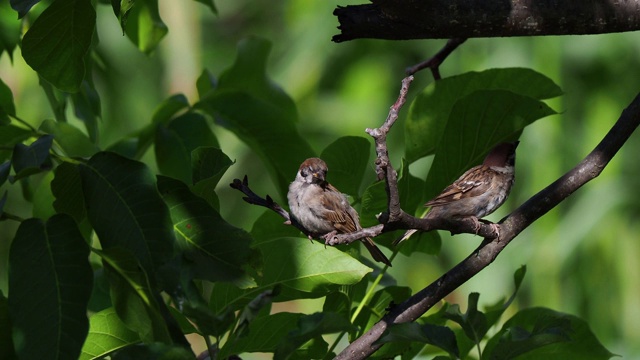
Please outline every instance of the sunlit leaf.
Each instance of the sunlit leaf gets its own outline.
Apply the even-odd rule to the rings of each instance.
[[[25,60],[38,74],[61,90],[68,92],[77,92],[85,76],[85,57],[90,45],[96,22],[96,14],[91,2],[83,0],[56,0],[39,16],[24,36],[22,42],[22,53]]]
[[[160,17],[157,0],[136,0],[134,6],[132,1],[122,1],[128,3],[130,3],[132,7],[129,12],[125,7],[121,7],[120,11],[123,15],[121,19],[124,18],[123,28],[126,34],[133,43],[137,46],[139,50],[148,55],[155,50],[159,43],[167,33],[168,29]]]
[[[114,308],[109,308],[92,315],[89,319],[90,326],[87,338],[83,346],[79,360],[89,360],[99,358],[119,349],[132,344],[139,343],[140,339],[136,332],[130,330],[118,316]]]
[[[30,219],[22,222],[12,243],[9,258],[9,286],[11,290],[9,298],[9,313],[13,329],[13,339],[16,352],[21,359],[44,359],[77,358],[88,331],[89,326],[86,311],[92,285],[92,271],[88,261],[89,249],[71,217],[64,215],[55,215],[45,223],[38,219]]]

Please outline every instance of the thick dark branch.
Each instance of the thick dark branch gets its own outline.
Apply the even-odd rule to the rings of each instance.
[[[640,0],[603,1],[599,0],[566,1],[552,0],[543,1],[525,0],[372,0],[372,4],[338,7],[334,12],[340,23],[339,29],[342,33],[333,37],[333,41],[340,42],[361,38],[392,39],[396,40],[409,39],[433,39],[557,35],[572,35],[610,33],[640,30]]]
[[[492,240],[485,240],[473,253],[437,280],[401,304],[394,308],[366,333],[352,343],[339,354],[335,359],[364,359],[375,352],[381,345],[375,344],[389,324],[414,321],[451,292],[490,264],[511,240],[532,223],[557,205],[582,186],[599,175],[608,163],[640,124],[640,93],[627,108],[606,136],[588,156],[570,171],[527,201],[502,221],[499,238]]]

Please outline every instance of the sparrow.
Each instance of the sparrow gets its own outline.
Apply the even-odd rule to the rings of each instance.
[[[425,215],[424,219],[445,218],[472,218],[476,227],[476,231],[481,227],[478,219],[490,214],[500,207],[507,199],[515,179],[515,151],[519,142],[512,143],[501,143],[495,146],[484,159],[483,163],[468,170],[452,184],[446,188],[438,196],[424,204],[432,209]],[[411,229],[392,244],[396,245],[407,239],[418,230]],[[497,224],[490,224],[495,232],[499,237],[499,230]]]
[[[322,237],[326,240],[338,233],[350,233],[362,229],[358,214],[348,201],[347,196],[326,181],[326,177],[328,170],[326,163],[321,158],[308,158],[300,166],[295,179],[289,186],[288,195],[288,201],[291,217],[308,232],[309,238],[316,237]],[[370,237],[361,240],[375,261],[391,266],[390,261],[374,243]]]

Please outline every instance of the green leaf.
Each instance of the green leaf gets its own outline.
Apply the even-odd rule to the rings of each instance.
[[[218,13],[213,0],[194,0],[197,2],[203,4],[209,8],[210,8],[211,12],[215,14],[219,14]]]
[[[255,221],[251,230],[251,234],[256,244],[257,244],[277,238],[286,237],[295,237],[300,235],[300,231],[295,227],[284,224],[284,219],[274,212],[270,210],[265,210],[259,218]]]
[[[409,162],[402,158],[401,168],[398,177],[398,188],[400,199],[400,203],[405,211],[411,214],[415,213],[415,209],[421,207],[423,208],[423,194],[425,186],[425,181],[411,175],[409,171]]]
[[[282,292],[278,298],[279,302],[287,298],[296,298],[301,295],[297,292],[309,293],[312,297],[323,296],[330,292],[340,285],[352,285],[359,281],[372,270],[350,256],[337,249],[316,243],[310,243],[308,239],[302,238],[278,238],[263,242],[256,245],[262,253],[264,265],[263,276],[258,283],[262,286],[267,285],[271,286],[278,284],[282,284]]]
[[[23,37],[22,46],[22,53],[26,62],[41,76],[60,90],[68,92],[77,92],[85,76],[85,56],[89,48],[95,27],[96,19],[96,13],[90,2],[85,0],[56,0],[41,14]]]
[[[55,199],[52,193],[51,187],[51,183],[54,177],[53,172],[48,172],[43,177],[39,184],[37,186],[33,195],[33,207],[32,216],[35,218],[39,218],[45,220],[56,214],[53,204]]]
[[[297,313],[280,312],[275,314],[258,318],[249,324],[247,335],[239,338],[233,343],[227,342],[221,351],[220,358],[225,358],[231,355],[236,354],[257,352],[274,353],[279,343],[292,331],[296,329],[297,323],[304,315]]]
[[[156,187],[155,177],[143,163],[131,160],[112,153],[100,152],[93,156],[87,164],[80,165],[80,171],[82,186],[88,218],[98,237],[103,249],[121,247],[130,251],[138,260],[147,273],[154,274],[156,269],[166,263],[172,258],[175,238],[168,208],[161,198]]]
[[[10,0],[11,7],[16,11],[17,11],[19,16],[18,18],[20,19],[26,15],[31,8],[32,7],[39,2],[41,1],[39,0]]]
[[[431,199],[451,183],[465,171],[481,162],[483,158],[496,144],[506,141],[514,141],[525,127],[538,119],[557,113],[544,103],[529,97],[503,90],[480,90],[472,93],[460,99],[453,107],[441,140],[436,149],[436,154],[427,178],[425,195],[426,199]]]
[[[354,331],[355,327],[350,323],[349,319],[335,313],[329,312],[315,313],[311,315],[306,315],[299,318],[297,322],[297,328],[287,334],[287,336],[281,340],[274,354],[274,360],[282,359],[286,359],[292,354],[301,346],[308,341],[316,338],[320,338],[322,335],[346,331]]]
[[[41,130],[54,136],[56,142],[65,152],[69,157],[90,157],[100,150],[83,132],[68,123],[54,121],[50,119],[43,121],[40,127]]]
[[[14,116],[16,115],[15,111],[15,107],[13,99],[13,95],[10,88],[0,79],[0,125],[8,125],[11,121],[8,115]],[[0,33],[0,40],[2,40],[2,36]],[[3,7],[0,5],[0,9]]]
[[[75,114],[77,118],[81,119],[85,125],[90,139],[94,143],[96,143],[98,138],[98,121],[101,116],[101,104],[99,95],[92,81],[85,80],[81,83],[80,91],[71,95]]]
[[[281,195],[285,199],[290,183],[295,176],[301,162],[315,155],[309,144],[299,134],[295,125],[298,116],[293,100],[277,86],[270,81],[266,74],[266,62],[271,46],[268,41],[257,38],[249,38],[239,44],[237,57],[233,66],[221,75],[216,89],[207,93],[194,107],[201,108],[215,118],[218,124],[233,132],[257,154],[261,157]]]
[[[205,68],[197,79],[196,83],[196,87],[198,91],[198,94],[200,98],[204,97],[209,92],[214,90],[217,86],[217,81],[215,77],[209,70]]]
[[[206,200],[215,209],[219,210],[219,201],[215,189],[219,181],[226,171],[234,162],[225,154],[219,149],[215,147],[200,147],[192,151],[191,156],[192,177],[194,185],[190,188],[192,192]]]
[[[12,147],[17,144],[35,135],[32,131],[11,125],[6,126],[2,126],[0,133],[0,145],[4,147]]]
[[[160,17],[157,0],[137,0],[134,7],[132,2],[128,1],[133,7],[130,11],[124,6],[119,10],[126,15],[121,18],[121,23],[127,36],[138,48],[139,50],[148,55],[152,53],[162,39],[167,34],[168,29]],[[125,19],[123,24],[122,18]]]
[[[10,317],[13,328],[13,340],[18,358],[29,359],[44,359],[77,358],[88,331],[89,326],[86,311],[92,285],[92,271],[88,261],[89,249],[73,220],[68,215],[55,215],[45,223],[38,219],[29,219],[22,222],[11,245],[9,260],[9,284],[10,292],[9,301]]]
[[[49,151],[52,145],[53,140],[53,136],[49,135],[43,135],[29,146],[19,143],[15,145],[12,158],[12,164],[14,169],[15,175],[12,180],[12,182],[43,171],[49,170],[52,166]]]
[[[379,224],[376,215],[387,210],[387,196],[384,182],[375,182],[366,188],[362,197],[362,204],[360,214],[360,222],[363,228]]]
[[[452,358],[459,358],[459,352],[454,332],[447,327],[425,323],[426,324],[410,323],[404,323],[400,324],[391,324],[375,344],[383,344],[397,342],[419,342],[433,345],[445,351],[450,354]]]
[[[51,184],[51,190],[55,198],[53,205],[54,209],[59,213],[65,213],[73,217],[77,223],[81,223],[86,217],[86,211],[84,203],[84,194],[80,190],[82,185],[79,167],[71,163],[63,162],[54,170],[55,176]]]
[[[197,148],[203,146],[219,146],[216,138],[203,115],[193,112],[189,112],[173,119],[168,125],[158,124],[156,130],[155,149],[156,161],[160,170],[163,174],[180,180],[188,184],[193,184],[191,163],[192,165],[191,153]]]
[[[5,359],[12,359],[16,358],[12,340],[11,337],[12,330],[11,327],[11,323],[9,317],[9,309],[8,300],[0,290],[0,358]],[[1,205],[0,207],[0,213],[1,211]]]
[[[310,243],[307,238],[283,237],[257,241],[255,246],[262,253],[261,276],[256,279],[257,286],[245,289],[239,289],[232,285],[216,284],[210,300],[210,306],[216,313],[225,308],[232,309],[239,309],[246,305],[259,294],[280,285],[280,293],[273,301],[280,302],[295,299],[322,297],[346,285],[352,285],[360,282],[364,276],[372,270],[359,262],[352,257],[333,247],[325,247],[317,243]]]
[[[605,348],[595,336],[585,321],[575,316],[558,312],[544,308],[531,308],[520,311],[504,324],[501,330],[490,339],[483,354],[483,359],[511,359],[516,357],[520,360],[537,359],[581,359],[592,360],[607,359],[616,356]]]
[[[453,107],[457,101],[479,90],[505,90],[538,100],[548,99],[562,95],[562,90],[547,77],[530,69],[518,68],[508,68],[506,69],[492,69],[481,72],[471,72],[443,79],[433,83],[424,90],[412,101],[405,127],[405,147],[406,157],[410,163],[420,158],[434,153],[438,144],[442,141],[442,135],[449,119],[455,119],[449,115]],[[471,114],[482,114],[481,109],[475,109]],[[475,119],[464,124],[478,123]]]
[[[152,122],[148,125],[138,134],[135,155],[129,157],[137,159],[141,158],[147,150],[153,143],[156,136],[157,128],[158,124],[166,125],[178,113],[185,109],[189,109],[189,103],[187,98],[182,94],[176,94],[162,101],[155,109],[152,118]]]
[[[157,301],[155,293],[150,283],[149,277],[133,254],[122,248],[112,248],[102,251],[94,249],[95,253],[101,257],[111,286],[110,290],[111,298],[118,316],[128,327],[136,332],[142,341],[149,343],[156,341],[170,342],[170,336],[165,322],[161,314],[160,306],[165,306]]]
[[[371,145],[369,141],[362,137],[346,136],[338,139],[325,148],[320,157],[327,163],[329,170],[329,179],[331,184],[344,193],[357,197],[369,159]]]
[[[89,319],[90,326],[88,336],[83,346],[79,360],[89,360],[103,357],[118,349],[140,342],[140,339],[137,333],[129,329],[125,324],[118,316],[114,308],[108,308],[93,315]]]
[[[478,306],[479,293],[470,293],[468,299],[468,305],[467,312],[463,314],[461,313],[457,304],[451,305],[443,315],[444,317],[457,323],[461,326],[466,336],[476,344],[480,343],[489,329],[489,326],[485,314],[478,310],[477,304]]]
[[[158,176],[158,187],[165,201],[171,209],[171,217],[178,244],[186,258],[193,263],[195,273],[197,278],[213,281],[235,281],[243,278],[244,272],[241,267],[246,263],[250,250],[251,237],[244,231],[232,226],[222,219],[219,213],[209,206],[207,202],[193,194],[185,184],[170,178]]]
[[[0,219],[2,219],[2,212],[5,204],[8,197],[8,190],[5,190],[5,191],[0,199]]]

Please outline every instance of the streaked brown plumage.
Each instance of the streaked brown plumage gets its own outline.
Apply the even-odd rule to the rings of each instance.
[[[513,143],[503,143],[496,145],[485,158],[482,164],[470,169],[433,199],[424,204],[433,208],[426,214],[424,218],[462,218],[471,217],[476,223],[477,227],[480,226],[478,219],[490,214],[498,208],[506,201],[515,179],[515,152],[518,142]],[[408,230],[401,238],[395,241],[394,246],[408,238],[418,230]]]

